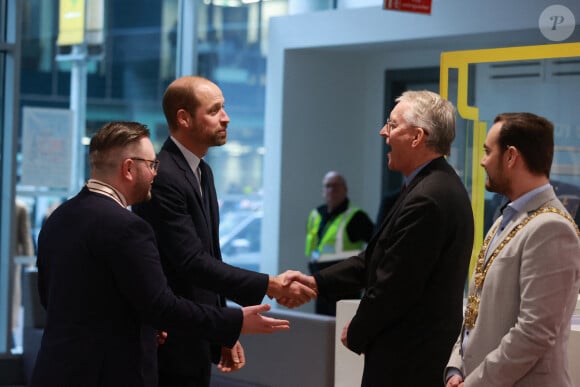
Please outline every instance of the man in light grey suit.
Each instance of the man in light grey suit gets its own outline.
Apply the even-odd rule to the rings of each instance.
[[[507,196],[510,201],[487,234],[480,253],[472,281],[462,330],[452,352],[445,374],[446,387],[469,386],[531,386],[572,386],[567,360],[567,348],[571,317],[574,310],[580,285],[580,243],[578,229],[549,184],[549,175],[554,151],[553,124],[544,118],[528,113],[505,113],[497,116],[487,136],[484,146],[485,154],[481,162],[487,173],[486,189]]]

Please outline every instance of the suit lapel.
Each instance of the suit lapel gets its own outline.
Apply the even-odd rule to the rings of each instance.
[[[197,178],[181,152],[171,138],[168,138],[165,142],[162,148],[162,151],[166,151],[171,157],[175,164],[183,173],[184,178],[188,183],[194,196],[197,201],[205,219],[208,229],[211,230],[211,223],[210,221],[211,217],[209,211],[204,204],[203,199],[199,191]]]
[[[372,250],[377,239],[383,232],[386,227],[390,224],[393,217],[396,216],[406,197],[410,195],[413,190],[432,170],[443,169],[447,163],[443,157],[441,157],[431,161],[430,163],[426,165],[399,196],[385,217],[385,218],[380,227],[369,242],[368,245],[367,250]]]
[[[391,218],[397,213],[400,206],[402,202],[410,190],[408,187],[405,191],[400,194],[388,212],[380,226],[374,234],[368,244],[367,250],[371,251],[375,243],[378,238],[383,232],[386,226],[391,222]]]

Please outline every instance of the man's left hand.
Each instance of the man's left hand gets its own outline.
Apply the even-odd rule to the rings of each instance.
[[[341,336],[341,341],[343,345],[347,348],[349,348],[348,345],[347,341],[348,329],[350,324],[350,320],[343,328]]]
[[[240,342],[238,340],[231,349],[226,347],[222,347],[221,359],[217,367],[221,371],[225,373],[236,371],[244,367],[245,363],[245,356],[243,348]]]

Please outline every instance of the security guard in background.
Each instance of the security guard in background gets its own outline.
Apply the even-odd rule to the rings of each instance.
[[[368,215],[361,209],[352,205],[347,196],[347,186],[346,181],[342,175],[335,171],[330,171],[323,177],[323,191],[324,204],[312,210],[308,218],[306,234],[305,255],[311,259],[309,265],[310,271],[313,275],[319,270],[334,264],[346,258],[359,253],[372,236],[374,225]],[[361,294],[344,294],[335,300],[324,300],[318,297],[316,303],[316,313],[334,316],[336,312],[335,302],[339,299],[359,299]]]

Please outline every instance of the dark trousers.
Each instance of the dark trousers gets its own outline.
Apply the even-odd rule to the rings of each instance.
[[[182,375],[171,373],[167,373],[159,369],[159,387],[209,387],[210,385],[211,366],[209,363],[207,366],[200,369],[198,374],[194,375]],[[193,367],[197,365],[192,365]]]

